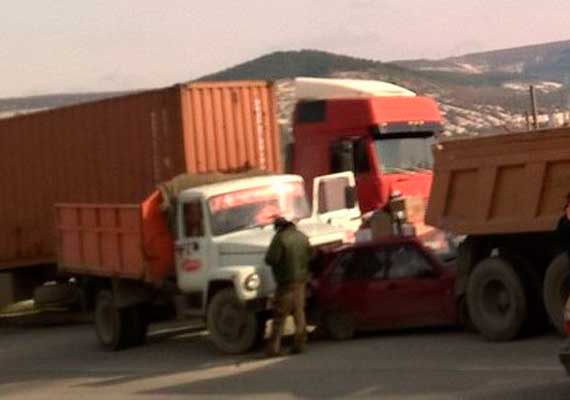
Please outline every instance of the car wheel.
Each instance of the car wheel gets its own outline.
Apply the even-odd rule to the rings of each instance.
[[[348,313],[338,311],[332,312],[326,315],[325,319],[325,323],[326,329],[330,337],[336,340],[347,340],[353,338],[355,333],[355,328],[353,320]]]
[[[459,326],[466,330],[468,332],[476,332],[477,330],[474,325],[469,314],[466,297],[462,296],[457,302],[457,308],[458,322]]]

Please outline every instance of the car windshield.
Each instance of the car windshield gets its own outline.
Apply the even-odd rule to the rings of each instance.
[[[290,220],[306,218],[310,215],[310,211],[302,182],[275,183],[275,184],[242,190],[215,196],[209,199],[212,230],[214,235],[221,235],[240,230],[270,224],[276,216],[282,216]]]
[[[433,168],[433,159],[431,147],[435,140],[432,135],[431,137],[412,137],[408,138],[404,137],[375,139],[375,145],[376,151],[380,162],[380,166],[385,173],[396,173],[410,170],[414,171]]]

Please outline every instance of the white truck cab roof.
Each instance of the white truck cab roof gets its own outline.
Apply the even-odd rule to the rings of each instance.
[[[295,93],[298,100],[322,100],[344,98],[373,97],[398,96],[411,97],[416,96],[415,92],[388,82],[369,80],[345,79],[313,78],[303,77],[299,77],[295,79]]]
[[[295,182],[304,183],[303,179],[301,176],[289,174],[275,174],[273,175],[266,175],[255,177],[251,177],[216,183],[200,186],[182,191],[178,197],[180,201],[194,197],[198,194],[205,198],[209,198],[220,194],[229,193],[245,189],[265,186],[281,182]]]

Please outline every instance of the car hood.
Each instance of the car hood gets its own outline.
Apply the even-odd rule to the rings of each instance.
[[[221,254],[242,254],[265,253],[267,250],[275,233],[271,225],[259,228],[254,228],[221,236],[216,240]],[[297,228],[307,235],[312,246],[320,246],[335,243],[340,243],[344,241],[346,237],[346,232],[344,229],[311,220],[306,220],[298,223]]]
[[[417,196],[426,199],[429,197],[433,176],[431,172],[415,172],[403,174],[405,173],[386,174],[382,178],[389,187],[391,192],[399,192],[406,196]]]

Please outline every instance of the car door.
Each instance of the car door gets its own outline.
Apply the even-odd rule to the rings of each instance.
[[[370,301],[378,305],[375,317],[379,325],[389,327],[403,327],[412,326],[435,325],[448,322],[449,318],[446,304],[452,290],[448,281],[433,264],[431,259],[427,257],[418,246],[410,243],[391,245],[387,250],[389,261],[389,265],[386,278],[370,295]]]
[[[352,319],[359,325],[362,321],[366,321],[367,315],[366,299],[365,295],[368,282],[364,275],[364,269],[359,254],[356,250],[352,249],[340,253],[332,263],[331,269],[327,275],[325,280],[321,282],[318,291],[318,304],[323,313],[340,312],[349,314]]]

